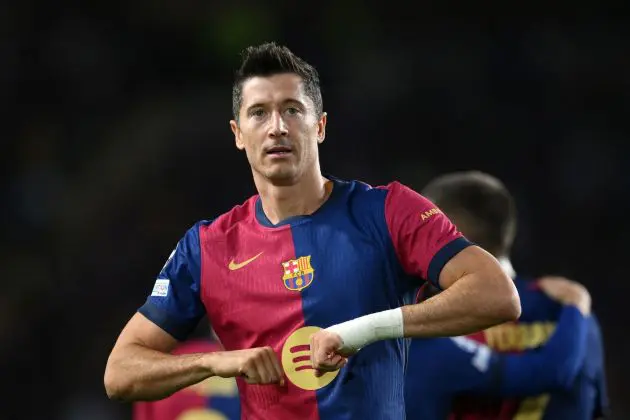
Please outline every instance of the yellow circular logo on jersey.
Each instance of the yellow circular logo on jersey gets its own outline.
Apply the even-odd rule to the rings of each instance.
[[[295,331],[289,336],[284,345],[282,351],[282,363],[284,371],[291,382],[296,386],[305,390],[316,390],[324,387],[333,381],[340,371],[327,372],[319,378],[314,375],[315,371],[311,364],[310,357],[310,345],[309,340],[310,336],[322,328],[310,326],[301,328]]]

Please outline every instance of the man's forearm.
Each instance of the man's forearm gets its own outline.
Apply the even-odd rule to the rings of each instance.
[[[212,376],[212,371],[208,365],[208,354],[171,355],[150,349],[137,344],[130,344],[112,354],[108,362],[105,374],[105,385],[107,393],[110,398],[128,401],[145,401],[162,399],[185,387],[192,385]]]
[[[404,328],[404,336],[417,338],[428,337],[466,335],[504,322],[516,320],[520,314],[520,301],[517,292],[511,280],[502,278],[488,278],[486,272],[476,272],[464,276],[443,292],[421,303],[402,307]]]
[[[406,337],[416,338],[466,335],[504,322],[516,320],[520,315],[520,300],[514,282],[504,273],[495,259],[487,259],[469,274],[463,274],[451,267],[456,274],[449,273],[455,279],[447,282],[450,286],[445,291],[422,303],[383,311],[363,316],[328,327],[325,331],[339,336],[341,344],[338,350],[343,354],[352,354],[363,347],[376,341]],[[481,250],[463,257],[474,260],[480,255],[490,255]]]

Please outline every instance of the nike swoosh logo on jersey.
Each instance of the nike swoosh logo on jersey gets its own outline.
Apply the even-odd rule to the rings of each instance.
[[[239,263],[237,263],[233,260],[229,262],[228,268],[231,270],[237,270],[247,265],[252,262],[260,256],[264,252],[260,252],[260,253],[249,259]]]

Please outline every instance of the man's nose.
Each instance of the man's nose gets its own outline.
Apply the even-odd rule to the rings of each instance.
[[[274,112],[271,121],[271,125],[269,133],[270,137],[282,137],[288,135],[288,128],[281,114],[277,112]]]

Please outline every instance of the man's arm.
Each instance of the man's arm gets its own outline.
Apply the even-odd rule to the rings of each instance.
[[[225,377],[243,376],[249,383],[282,383],[282,372],[274,352],[268,347],[232,351],[185,355],[170,355],[178,341],[183,341],[195,327],[205,311],[200,299],[200,265],[199,226],[195,226],[187,232],[169,258],[159,275],[152,292],[146,302],[130,320],[121,333],[108,359],[104,379],[106,391],[110,398],[130,401],[162,399],[185,387],[192,385],[214,375]]]
[[[129,321],[122,331],[108,359],[104,379],[105,386],[108,396],[113,399],[134,400],[155,400],[164,398],[181,389],[201,381],[213,375],[211,354],[195,354],[176,356],[169,354],[177,345],[178,341],[140,313],[136,313]]]
[[[179,342],[141,314],[136,313],[122,331],[111,353],[107,363],[104,380],[107,393],[110,398],[131,401],[148,401],[162,399],[181,389],[197,383],[211,376],[233,377],[244,376],[249,383],[282,383],[282,372],[274,352],[268,347],[231,351],[177,355],[169,354]]]
[[[398,261],[405,273],[431,282],[445,291],[429,301],[366,315],[327,328],[315,334],[311,342],[312,361],[318,372],[337,369],[344,364],[343,356],[351,355],[363,347],[375,341],[405,337],[428,337],[461,335],[481,330],[490,326],[517,319],[520,315],[520,300],[513,282],[503,271],[497,260],[482,249],[471,244],[433,203],[412,190],[398,183],[392,183],[387,189],[383,218]]]
[[[402,307],[404,330],[404,336],[416,338],[442,336],[453,336],[469,334],[504,322],[516,320],[520,315],[520,300],[514,283],[504,272],[496,259],[484,250],[476,246],[469,246],[450,259],[443,268],[439,276],[439,284],[445,291],[421,303]]]
[[[311,355],[313,366],[317,368],[316,375],[321,375],[323,371],[340,369],[346,362],[345,357],[376,341],[403,337],[420,338],[466,335],[501,323],[516,320],[520,315],[520,298],[512,280],[507,276],[495,258],[479,247],[469,246],[461,251],[447,262],[440,274],[440,285],[445,291],[421,303],[370,314],[332,326],[315,334],[311,339]]]

